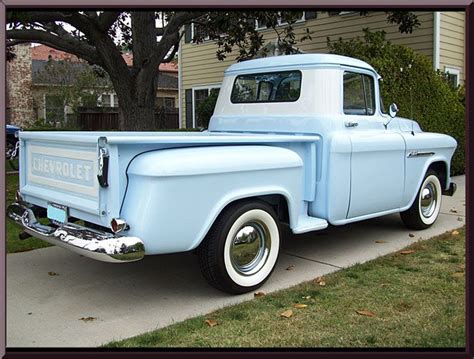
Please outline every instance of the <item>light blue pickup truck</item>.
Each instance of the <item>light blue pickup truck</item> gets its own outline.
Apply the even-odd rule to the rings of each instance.
[[[279,254],[282,224],[287,224],[295,234],[325,229],[328,225],[340,225],[398,212],[407,227],[421,229],[431,226],[439,214],[442,195],[452,195],[456,188],[450,177],[450,162],[457,145],[452,136],[423,132],[415,121],[396,117],[397,107],[393,103],[386,114],[379,93],[379,76],[369,64],[353,58],[324,54],[304,54],[256,59],[232,65],[226,71],[208,131],[187,133],[133,132],[20,132],[20,186],[16,202],[8,207],[8,215],[30,235],[98,260],[113,262],[135,261],[149,255],[195,250],[204,276],[212,286],[231,293],[241,293],[255,290],[267,280],[275,266]],[[50,219],[50,225],[39,224],[41,215]]]

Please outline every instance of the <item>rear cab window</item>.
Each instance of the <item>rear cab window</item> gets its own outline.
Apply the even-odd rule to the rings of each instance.
[[[301,78],[302,76],[300,71],[288,71],[265,73],[242,75],[237,76],[234,82],[231,95],[231,102],[235,104],[244,103],[257,103],[280,102],[293,102],[299,100],[301,89]]]

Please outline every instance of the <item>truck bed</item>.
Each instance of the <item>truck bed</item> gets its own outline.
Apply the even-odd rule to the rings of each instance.
[[[121,205],[127,188],[127,169],[133,159],[142,153],[151,151],[175,148],[207,146],[218,146],[255,144],[286,147],[298,152],[304,160],[307,173],[313,185],[305,190],[306,197],[314,196],[314,181],[317,173],[315,155],[320,142],[320,137],[316,135],[230,132],[58,132],[31,132],[25,131],[20,133],[20,192],[25,200],[40,207],[47,208],[50,203],[67,207],[70,216],[107,227],[112,218],[120,216]],[[99,147],[105,148],[109,157],[108,187],[101,187],[97,181]]]

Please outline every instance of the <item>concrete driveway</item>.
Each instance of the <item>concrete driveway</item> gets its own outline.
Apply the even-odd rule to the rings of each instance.
[[[93,261],[58,247],[53,247],[17,254],[7,254],[7,347],[94,347],[116,339],[126,338],[226,306],[253,298],[253,293],[237,296],[226,295],[210,287],[200,275],[196,256],[189,253],[148,257],[138,262],[118,265]],[[420,239],[426,239],[463,225],[465,221],[465,177],[454,177],[459,189],[453,198],[444,196],[441,213],[435,225],[424,231],[409,231],[403,225],[398,215],[392,215],[340,227],[332,227],[324,231],[295,236],[286,232],[281,256],[273,275],[261,290],[269,292],[294,285],[357,263],[366,261],[400,249]],[[292,265],[294,270],[285,270]],[[374,243],[382,239],[385,243]]]

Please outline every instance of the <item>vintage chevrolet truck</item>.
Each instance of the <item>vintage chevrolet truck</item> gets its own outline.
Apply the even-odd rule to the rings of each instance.
[[[450,177],[450,161],[458,143],[448,135],[423,132],[415,121],[396,117],[397,107],[393,103],[386,115],[379,92],[379,76],[369,64],[353,58],[326,54],[305,54],[264,58],[233,64],[226,71],[208,131],[182,133],[136,132],[20,132],[20,184],[16,202],[8,207],[8,216],[22,226],[27,234],[98,260],[120,263],[139,260],[146,255],[192,251],[197,252],[203,276],[216,288],[232,293],[253,291],[265,282],[274,268],[279,254],[282,224],[287,224],[295,234],[325,229],[329,225],[341,225],[398,212],[407,227],[417,229],[427,228],[435,222],[439,214],[442,195],[452,195],[456,188]],[[41,216],[49,218],[49,224],[39,223]]]

